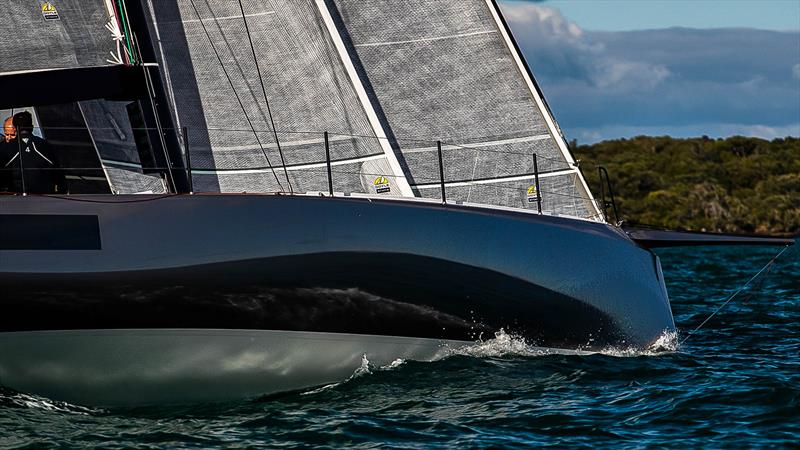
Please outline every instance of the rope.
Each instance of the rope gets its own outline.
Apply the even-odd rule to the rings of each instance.
[[[239,4],[246,32],[251,49],[261,87],[272,129],[274,135],[275,141],[289,188],[290,193],[293,193],[293,188],[289,177],[277,132],[276,130],[275,123],[271,110],[263,79],[260,72],[258,61],[249,29],[248,24],[241,0],[239,0]]]
[[[230,85],[235,97],[241,108],[250,128],[253,133],[265,159],[273,174],[278,185],[283,193],[284,189],[278,178],[277,174],[272,166],[271,162],[251,121],[244,105],[217,50],[200,14],[195,4],[194,0],[190,0],[191,4],[206,35],[213,51]]]
[[[779,252],[760,270],[754,275],[740,288],[731,295],[719,306],[704,320],[681,341],[679,345],[682,345],[707,323],[729,303],[740,293],[744,290],[757,278],[763,273],[765,274],[769,274],[776,261],[789,247],[789,245],[787,245]]]
[[[122,27],[124,32],[125,40],[125,46],[130,64],[136,64],[133,51],[131,44],[131,39],[129,33],[129,29],[128,24],[126,20],[126,11],[124,6],[121,0],[117,0],[117,6],[118,6],[120,15],[119,18],[122,23]]]

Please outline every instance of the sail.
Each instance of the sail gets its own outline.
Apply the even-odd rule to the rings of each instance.
[[[347,39],[348,47],[383,113],[385,122],[413,189],[422,197],[438,198],[440,194],[438,153],[435,141],[443,141],[442,162],[448,200],[521,208],[536,208],[535,194],[541,195],[543,209],[557,213],[588,218],[599,218],[598,213],[584,182],[494,3],[486,0],[327,0],[328,6],[336,18],[339,30]],[[538,158],[539,190],[535,189],[534,152]]]
[[[111,0],[62,0],[51,2],[23,0],[3,0],[0,5],[0,75],[28,71],[83,68],[120,64],[126,61],[123,46],[122,31]],[[64,89],[64,86],[48,86],[47,89]]]
[[[328,190],[324,131],[330,132],[328,138],[334,189],[341,192],[371,192],[377,181],[386,180],[378,189],[389,195],[412,194],[379,124],[365,95],[359,96],[356,73],[349,72],[315,2],[310,0],[243,1],[241,9],[238,2],[218,0],[172,0],[150,2],[152,36],[156,39],[162,71],[179,124],[186,129],[195,190],[230,192],[303,192]]]
[[[185,127],[195,191],[248,192],[308,192],[328,190],[323,130],[327,132],[335,191],[441,198],[440,165],[448,201],[531,209],[540,207],[547,212],[601,220],[599,212],[554,120],[494,3],[489,0],[409,0],[401,2],[370,0],[172,0],[147,2],[160,65],[178,126]]]
[[[157,193],[166,193],[167,189],[163,179],[157,175],[144,173],[135,136],[135,132],[129,113],[130,102],[112,101],[94,99],[78,102],[79,111],[82,116],[112,191],[118,194]]]

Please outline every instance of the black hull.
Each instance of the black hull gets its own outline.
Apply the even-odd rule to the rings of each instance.
[[[627,338],[610,317],[593,306],[543,287],[490,270],[422,256],[380,253],[325,253],[250,260],[155,271],[70,275],[17,275],[3,284],[7,286],[2,303],[5,313],[0,318],[0,331],[185,328],[276,330],[366,334],[470,341],[491,336],[502,328],[538,346],[565,348],[592,348],[618,344]]]
[[[225,400],[342,381],[367,359],[374,365],[388,365],[399,359],[434,361],[503,329],[538,347],[586,351],[610,347],[647,347],[675,327],[657,258],[618,230],[603,223],[519,212],[417,201],[307,196],[234,195],[142,196],[0,197],[0,219],[6,230],[16,229],[22,238],[0,240],[0,380],[7,387],[63,400],[100,405]]]

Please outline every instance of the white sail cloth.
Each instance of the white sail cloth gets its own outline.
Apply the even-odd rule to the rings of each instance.
[[[556,126],[514,46],[494,4],[486,0],[243,0],[244,16],[237,2],[218,0],[151,0],[152,31],[158,42],[162,69],[180,125],[188,127],[196,190],[267,192],[328,190],[322,131],[329,131],[335,191],[412,195],[430,198],[440,197],[437,140],[443,142],[443,165],[448,200],[521,208],[536,208],[531,189],[534,184],[533,153],[538,157],[542,206],[545,211],[595,219],[599,214]],[[272,117],[261,89],[263,82]]]
[[[3,0],[0,4],[0,74],[29,71],[94,67],[123,63],[121,36],[122,32],[114,15],[114,9],[109,0],[61,0],[52,2],[23,0]],[[47,89],[63,89],[63,86],[48,86]]]

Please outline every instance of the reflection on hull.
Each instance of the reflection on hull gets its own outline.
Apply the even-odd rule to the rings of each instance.
[[[430,361],[446,356],[450,348],[462,346],[462,342],[383,336],[255,330],[143,330],[97,330],[0,333],[0,380],[14,389],[68,402],[94,406],[215,401],[252,397],[342,381],[360,367],[364,355],[375,366],[385,366],[398,359]]]
[[[563,348],[615,345],[625,338],[606,314],[589,305],[539,286],[494,272],[435,259],[409,255],[334,253],[221,263],[197,267],[152,271],[82,275],[17,275],[15,284],[7,289],[3,303],[6,313],[0,319],[0,331],[157,328],[259,329],[343,333],[377,334],[438,339],[474,340],[503,328],[541,346]]]

